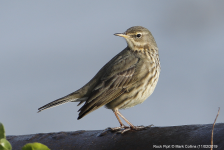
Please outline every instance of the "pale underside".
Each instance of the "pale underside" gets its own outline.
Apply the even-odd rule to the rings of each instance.
[[[81,107],[79,111],[80,111],[79,118],[83,118],[82,117],[104,105],[109,109],[115,110],[118,109],[124,109],[132,107],[145,101],[153,92],[158,81],[160,72],[160,65],[158,60],[158,53],[152,53],[158,51],[151,49],[143,53],[141,52],[132,52],[128,50],[124,50],[122,55],[115,58],[113,65],[107,66],[106,73],[102,76],[100,80],[93,90],[88,98],[85,102],[84,106]]]

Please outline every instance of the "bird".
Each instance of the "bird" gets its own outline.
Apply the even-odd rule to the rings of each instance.
[[[119,130],[123,129],[124,131],[133,130],[139,130],[143,127],[139,126],[135,126],[122,115],[119,111],[121,109],[126,109],[142,103],[152,94],[158,82],[161,69],[158,48],[155,40],[153,36],[150,31],[146,28],[141,26],[135,26],[128,28],[124,33],[114,33],[115,36],[123,37],[126,41],[127,47],[115,56],[99,70],[97,74],[86,84],[82,87],[76,91],[56,100],[49,103],[39,108],[38,113],[46,109],[63,104],[69,102],[79,102],[78,107],[83,103],[85,104],[79,109],[78,120],[97,109],[103,106],[107,108],[112,110],[116,117],[120,125],[119,127],[111,128],[115,130],[119,129]],[[126,122],[129,126],[124,125],[121,120],[120,117]]]

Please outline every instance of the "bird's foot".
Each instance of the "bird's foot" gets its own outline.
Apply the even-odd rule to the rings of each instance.
[[[98,134],[98,136],[102,136],[106,134],[107,134],[108,131],[117,133],[122,134],[128,131],[133,130],[137,130],[135,131],[141,130],[145,130],[153,126],[153,123],[152,125],[146,126],[136,126],[130,127],[132,126],[126,126],[124,125],[119,127],[115,127],[113,128],[109,127],[102,131],[102,132]]]
[[[107,129],[113,132],[116,132],[122,134],[128,131],[133,130],[145,130],[153,126],[153,123],[152,125],[146,126],[129,126],[131,127],[127,126],[122,126],[113,128],[109,128]]]
[[[133,130],[137,130],[135,131],[141,130],[145,130],[153,126],[154,125],[151,125],[147,126],[132,126],[134,127],[131,126],[127,128],[123,129],[125,130],[120,131],[118,131],[122,134],[128,131]]]
[[[155,125],[152,124],[147,126],[140,125],[142,126],[137,126],[131,127],[133,131],[134,130],[145,130]]]
[[[110,128],[112,127],[106,128],[109,129],[111,131],[117,131],[124,130],[129,128],[131,127],[123,125],[119,127]]]
[[[97,135],[98,136],[102,136],[106,134],[107,134],[108,131],[113,132],[120,133],[124,131],[125,130],[126,131],[130,130],[130,127],[128,126],[123,125],[119,127],[115,127],[113,128],[109,127],[107,128]]]

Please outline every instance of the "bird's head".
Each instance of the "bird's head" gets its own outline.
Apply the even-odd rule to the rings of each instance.
[[[156,47],[157,47],[157,45],[154,39],[154,38],[149,30],[143,27],[139,26],[135,26],[128,29],[123,33],[117,33],[113,35],[124,37],[127,42],[128,47],[132,50],[137,51],[141,51],[149,49]]]

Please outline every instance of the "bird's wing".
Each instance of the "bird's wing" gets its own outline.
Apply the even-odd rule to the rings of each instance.
[[[128,90],[127,88],[136,80],[133,76],[136,70],[136,65],[138,64],[139,60],[135,55],[129,53],[123,56],[119,56],[109,64],[107,68],[105,68],[105,73],[101,76],[100,80],[91,93],[89,97],[85,103],[79,110],[79,115],[78,119],[80,119],[89,113],[108,103],[122,94]]]
[[[106,64],[100,70],[88,83],[78,90],[67,95],[63,97],[49,103],[39,108],[38,107],[38,112],[42,111],[49,108],[53,107],[69,102],[80,102],[78,105],[78,106],[84,102],[88,99],[89,99],[90,95],[94,96],[95,95],[91,93],[97,93],[97,89],[103,89],[101,86],[103,85],[105,80],[106,81],[110,78],[114,76],[116,73],[121,72],[122,72],[122,68],[124,71],[126,66],[126,68],[130,67],[131,63],[129,62],[130,58],[131,60],[130,53],[125,49],[122,51],[113,58]],[[121,63],[121,61],[127,61],[125,62],[130,64],[126,64],[123,62]],[[119,67],[119,63],[120,63],[120,65]]]

